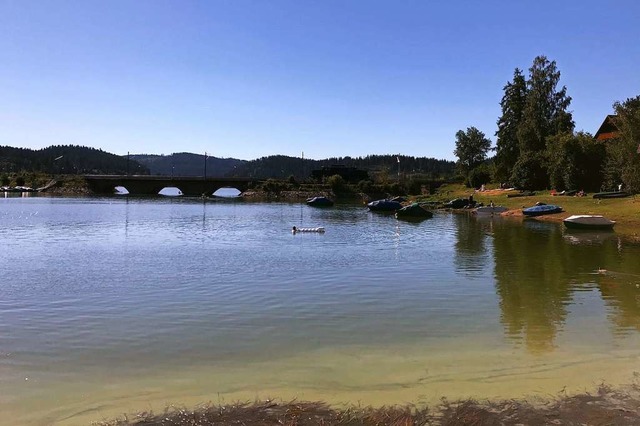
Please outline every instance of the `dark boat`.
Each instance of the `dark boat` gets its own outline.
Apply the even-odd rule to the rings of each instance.
[[[630,194],[626,192],[622,191],[613,191],[611,192],[605,192],[595,193],[593,196],[594,199],[617,198],[622,198],[630,196]]]
[[[556,213],[563,212],[562,208],[556,205],[548,205],[540,205],[526,208],[522,210],[524,215],[530,217],[543,215]]]
[[[382,199],[384,200],[379,200],[373,201],[367,204],[368,208],[372,211],[382,211],[391,212],[396,211],[402,208],[402,206],[399,202],[386,199]]]
[[[395,216],[397,219],[406,220],[420,220],[429,218],[433,217],[433,213],[431,211],[424,209],[421,205],[417,203],[413,203],[400,209],[396,211]]]
[[[469,199],[457,198],[459,199],[454,199],[443,205],[443,207],[447,208],[458,209],[462,208],[467,207],[470,203]]]
[[[330,199],[325,197],[319,196],[317,197],[313,197],[306,200],[307,205],[315,207],[330,207],[334,205],[334,202]]]
[[[535,192],[531,191],[524,191],[522,192],[510,194],[507,194],[507,198],[524,197],[531,196],[535,195]]]

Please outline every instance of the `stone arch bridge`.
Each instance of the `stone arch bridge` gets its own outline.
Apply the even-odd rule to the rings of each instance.
[[[94,193],[103,194],[113,194],[116,187],[121,186],[126,188],[130,195],[157,195],[163,188],[170,187],[176,187],[186,196],[200,196],[204,194],[210,195],[221,188],[235,188],[242,192],[246,191],[252,185],[260,180],[239,177],[235,178],[194,177],[174,176],[129,175],[85,175],[84,177],[89,187]]]

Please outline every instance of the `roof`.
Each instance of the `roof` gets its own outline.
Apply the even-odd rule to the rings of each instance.
[[[607,115],[603,122],[595,134],[595,139],[601,141],[611,139],[617,137],[619,131],[616,125],[615,126],[615,121],[616,115]]]

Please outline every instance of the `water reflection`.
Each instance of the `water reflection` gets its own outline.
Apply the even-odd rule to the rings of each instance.
[[[571,300],[571,293],[566,276],[566,270],[571,263],[567,257],[569,253],[563,253],[563,245],[557,243],[559,232],[556,226],[533,221],[524,221],[523,226],[496,226],[494,230],[494,248],[496,291],[500,299],[501,318],[507,337],[516,342],[523,341],[529,351],[536,352],[545,352],[553,349],[556,335],[561,328],[567,316],[567,305]]]
[[[602,244],[609,240],[618,240],[618,237],[615,232],[606,230],[600,231],[578,230],[580,229],[573,230],[565,229],[564,232],[563,237],[566,242],[570,244],[581,245],[585,245]]]
[[[500,300],[501,320],[508,338],[518,344],[523,342],[527,349],[534,353],[544,353],[554,349],[557,336],[562,330],[570,312],[576,291],[591,291],[597,286],[608,309],[614,334],[624,333],[631,329],[640,331],[640,283],[639,275],[633,273],[617,274],[613,270],[638,270],[637,256],[622,256],[621,241],[614,233],[570,233],[566,233],[560,225],[525,219],[521,227],[495,223],[493,245],[494,251],[496,290]]]
[[[455,263],[457,270],[463,273],[473,275],[482,271],[490,261],[490,257],[486,247],[487,241],[487,227],[492,228],[491,221],[480,221],[474,216],[466,214],[457,214],[453,216],[456,222]]]

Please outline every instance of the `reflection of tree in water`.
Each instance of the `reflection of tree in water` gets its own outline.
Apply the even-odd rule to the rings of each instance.
[[[455,214],[454,218],[456,225],[455,265],[458,271],[465,273],[478,273],[485,268],[489,259],[485,244],[486,237],[484,224],[476,220],[476,218],[466,214]]]
[[[616,270],[609,270],[598,276],[597,281],[600,291],[610,313],[609,317],[614,327],[617,335],[625,335],[634,330],[640,332],[640,262],[640,245],[627,245],[619,255],[618,261],[607,263]],[[613,268],[609,265],[608,269]]]
[[[543,352],[553,349],[555,336],[562,326],[567,316],[566,306],[571,302],[573,292],[588,282],[598,282],[605,302],[615,314],[612,319],[618,330],[640,329],[640,288],[636,288],[635,282],[640,283],[640,265],[637,261],[640,256],[640,247],[627,247],[621,255],[616,239],[600,239],[596,245],[591,239],[580,245],[580,238],[566,239],[561,237],[562,228],[557,225],[525,220],[521,226],[511,226],[505,223],[494,228],[494,247],[496,290],[500,298],[501,316],[508,337],[518,341],[523,340],[531,352]],[[605,268],[612,265],[625,273],[616,274],[610,272],[605,276],[591,275],[601,267]]]
[[[568,254],[561,240],[558,226],[526,221],[521,227],[506,224],[494,227],[494,247],[496,290],[499,297],[502,314],[501,319],[505,326],[508,337],[518,341],[523,340],[527,348],[533,352],[543,352],[552,350],[556,334],[562,326],[567,314],[566,305],[570,299],[570,291],[565,271]]]

